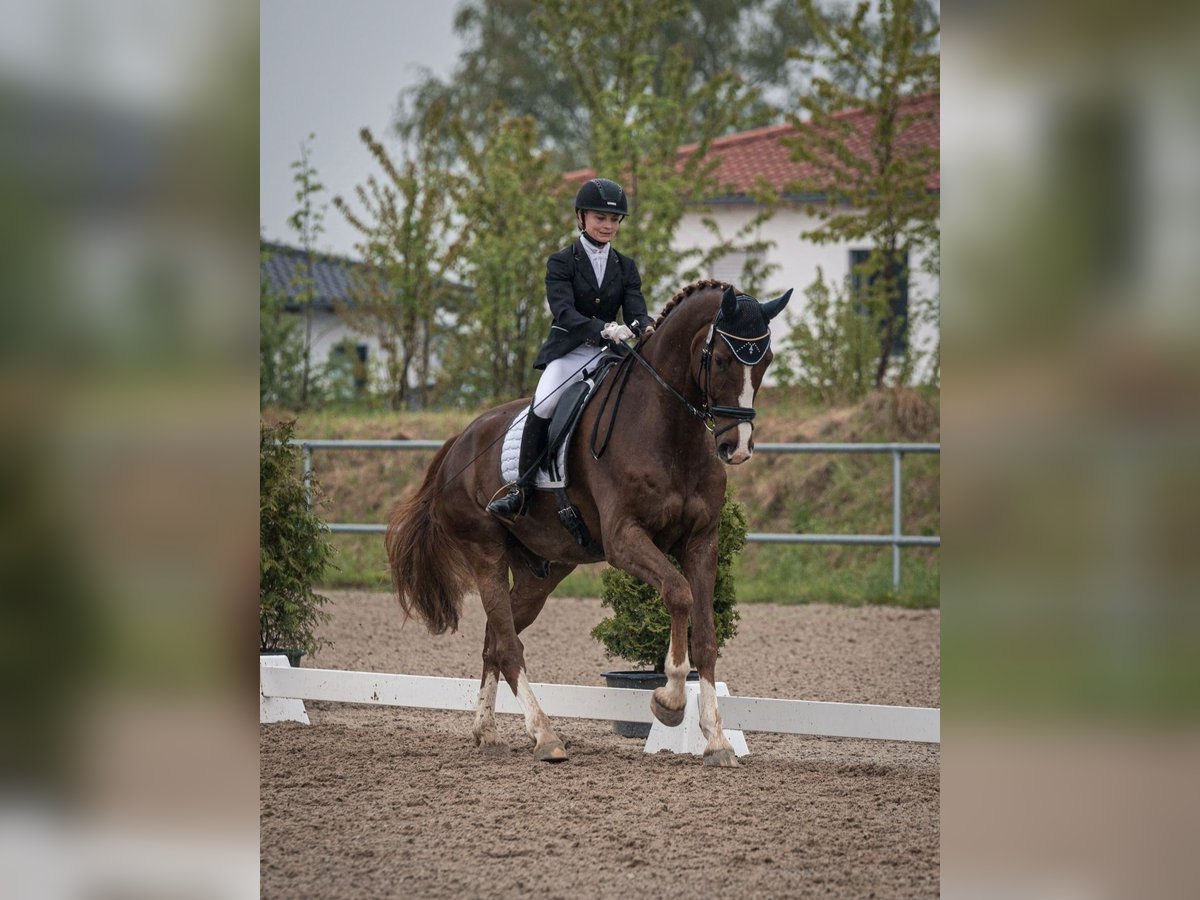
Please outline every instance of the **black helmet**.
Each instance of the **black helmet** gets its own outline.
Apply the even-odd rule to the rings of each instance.
[[[622,216],[628,216],[628,207],[625,193],[619,184],[607,179],[595,178],[582,185],[577,194],[575,201],[576,212],[587,210],[616,213]]]

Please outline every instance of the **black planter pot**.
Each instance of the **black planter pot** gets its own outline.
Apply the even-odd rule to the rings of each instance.
[[[260,656],[273,655],[283,655],[288,658],[290,666],[294,668],[299,668],[301,658],[304,654],[304,651],[295,649],[277,649],[264,651],[260,650]]]
[[[667,683],[666,674],[652,671],[641,670],[639,671],[618,671],[601,673],[606,681],[606,686],[629,689],[652,690]],[[613,721],[613,732],[625,737],[645,739],[649,736],[652,725],[648,723],[621,721]],[[687,681],[699,681],[699,672],[692,670],[687,677]]]

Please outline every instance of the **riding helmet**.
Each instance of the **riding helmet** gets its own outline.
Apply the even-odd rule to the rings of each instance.
[[[575,201],[576,212],[587,210],[616,213],[622,216],[628,216],[628,205],[624,190],[616,182],[601,178],[594,178],[582,185],[577,194]]]

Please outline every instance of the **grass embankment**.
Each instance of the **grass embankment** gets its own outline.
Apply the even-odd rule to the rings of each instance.
[[[746,507],[750,532],[883,534],[891,532],[892,474],[890,454],[760,454],[747,465],[728,469],[735,496]],[[887,603],[915,607],[937,606],[939,585],[937,549],[903,548],[901,590],[893,591],[891,547],[778,545],[754,544],[747,545],[736,565],[737,593],[741,602]],[[878,393],[853,406],[829,409],[810,406],[781,390],[765,389],[759,394],[756,442],[939,441],[937,396],[908,391]],[[319,451],[314,452],[314,469],[327,497],[323,513],[332,522],[385,522],[392,507],[418,486],[433,452]],[[309,413],[299,416],[298,437],[377,439],[444,438],[461,430],[474,416],[463,412],[396,413],[375,411],[355,414]],[[939,534],[939,457],[935,454],[911,454],[903,459],[903,532],[910,535]],[[381,535],[334,535],[338,567],[326,586],[386,588],[389,584]],[[580,567],[554,591],[556,596],[600,596],[602,564]]]

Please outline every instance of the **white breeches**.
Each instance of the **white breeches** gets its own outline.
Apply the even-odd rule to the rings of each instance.
[[[539,380],[534,397],[534,413],[545,420],[551,418],[563,394],[570,385],[582,380],[585,370],[590,368],[597,359],[609,350],[605,347],[597,347],[583,344],[564,355],[548,363]]]

